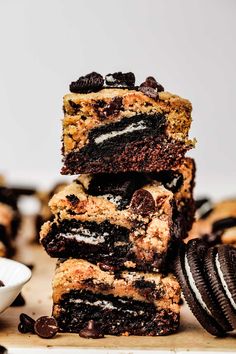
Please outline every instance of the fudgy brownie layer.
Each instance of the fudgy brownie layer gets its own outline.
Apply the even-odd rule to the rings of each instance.
[[[132,133],[133,139],[123,139],[120,137],[112,139],[109,142],[100,144],[100,146],[96,146],[92,143],[78,151],[73,151],[64,156],[64,165],[62,169],[62,174],[95,173],[115,173],[131,171],[144,172],[167,170],[177,166],[183,159],[185,154],[190,148],[190,146],[178,141],[166,138],[165,134],[161,134],[158,136],[148,136],[135,139],[134,136],[139,135],[136,133]]]
[[[176,332],[179,326],[179,314],[169,310],[159,309],[152,303],[134,300],[126,297],[114,297],[113,295],[95,294],[90,291],[82,290],[79,291],[73,290],[64,295],[59,304],[54,307],[53,315],[56,319],[62,332],[72,332],[79,333],[85,326],[89,320],[94,320],[102,334],[119,335],[125,334],[134,335],[147,335],[151,336],[166,335]]]

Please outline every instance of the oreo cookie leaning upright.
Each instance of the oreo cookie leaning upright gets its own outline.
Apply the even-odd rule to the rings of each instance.
[[[208,244],[199,239],[189,240],[188,245],[182,245],[175,261],[175,270],[177,278],[179,281],[185,298],[192,312],[203,327],[211,334],[215,336],[222,336],[236,328],[236,287],[235,266],[233,260],[236,254],[236,250],[231,247],[226,246],[212,247],[210,249]]]
[[[70,93],[64,96],[63,145],[62,151],[64,156],[62,174],[98,173],[141,172],[156,172],[164,170],[170,170],[182,161],[186,152],[194,146],[194,142],[189,139],[188,134],[191,123],[191,113],[192,107],[189,101],[178,96],[164,91],[164,87],[152,76],[148,76],[138,87],[135,82],[135,75],[131,72],[124,73],[120,72],[110,73],[103,77],[100,73],[93,72],[79,78],[70,84]]]

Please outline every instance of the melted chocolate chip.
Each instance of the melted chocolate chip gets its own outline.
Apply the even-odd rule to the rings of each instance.
[[[130,206],[134,213],[139,214],[143,215],[141,216],[146,216],[155,211],[155,202],[150,192],[146,190],[142,189],[138,189],[133,195]]]
[[[107,86],[114,87],[134,87],[135,83],[135,75],[131,72],[126,73],[118,72],[114,72],[116,73],[106,75],[105,78],[105,82]]]
[[[106,117],[111,115],[115,115],[119,113],[119,112],[122,108],[122,97],[114,97],[109,104],[105,107],[103,111],[103,115]]]
[[[98,263],[98,265],[101,270],[110,272],[114,272],[117,270],[117,266],[116,268],[115,266],[103,263]]]
[[[78,113],[80,110],[82,106],[81,105],[76,103],[71,100],[68,100],[69,103],[72,108],[73,108],[74,112],[74,113]]]
[[[59,329],[56,321],[55,318],[46,316],[41,316],[43,317],[38,318],[35,323],[34,326],[35,333],[39,336],[43,338],[47,338],[48,339],[54,337],[57,333]]]
[[[79,200],[79,198],[73,194],[69,195],[66,196],[66,197],[72,205],[72,206],[76,206],[78,204]]]
[[[34,328],[35,320],[26,314],[25,313],[21,313],[23,314],[20,314],[20,322],[18,326],[18,329],[20,333],[34,333]]]
[[[1,279],[0,281],[0,287],[4,287],[5,285],[3,281]]]
[[[90,320],[89,322],[88,320],[87,326],[80,330],[79,335],[81,337],[85,338],[89,338],[96,339],[103,338],[104,336],[96,327],[94,320]]]
[[[104,81],[103,76],[95,72],[92,72],[92,73],[85,75],[87,76],[82,76],[76,81],[71,83],[70,86],[70,91],[74,93],[85,93],[96,92],[102,89]]]

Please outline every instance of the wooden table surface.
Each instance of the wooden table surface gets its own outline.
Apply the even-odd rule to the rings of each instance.
[[[24,312],[35,318],[45,315],[50,315],[52,306],[51,295],[51,282],[55,265],[55,260],[50,259],[41,246],[35,244],[21,243],[17,258],[27,264],[34,264],[33,274],[31,280],[25,286],[23,290],[23,295],[26,300],[26,305],[22,307],[12,307],[6,310],[0,317],[0,344],[10,348],[30,348],[28,347],[41,348],[56,347],[67,348],[69,354],[69,348],[87,348],[88,354],[95,348],[114,349],[119,350],[126,349],[130,351],[126,352],[131,354],[130,350],[136,350],[136,349],[162,351],[164,350],[183,351],[195,350],[200,352],[205,351],[229,351],[236,352],[236,333],[233,333],[225,338],[215,338],[202,329],[185,305],[181,308],[181,325],[178,333],[164,337],[136,337],[132,336],[128,337],[120,337],[106,336],[105,338],[96,340],[80,338],[78,334],[58,334],[55,338],[46,340],[40,338],[36,335],[20,334],[17,329],[20,313]]]

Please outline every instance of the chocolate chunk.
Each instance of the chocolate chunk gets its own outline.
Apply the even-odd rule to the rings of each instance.
[[[3,281],[1,279],[0,281],[0,287],[4,287],[5,285]]]
[[[223,230],[227,228],[230,228],[236,226],[236,217],[226,217],[228,218],[221,219],[214,222],[212,226],[212,232],[217,232],[215,231]]]
[[[70,86],[70,91],[74,93],[85,93],[96,92],[102,89],[104,81],[103,76],[95,72],[92,72],[92,73],[85,75],[87,76],[82,76],[76,81],[71,83]]]
[[[114,97],[111,101],[104,109],[102,112],[105,117],[118,114],[122,108],[122,97]]]
[[[135,83],[135,75],[131,72],[126,73],[118,72],[114,72],[116,73],[106,75],[105,78],[105,82],[107,86],[114,87],[134,87]]]
[[[94,320],[90,320],[84,328],[79,332],[79,336],[85,338],[89,338],[96,339],[103,338],[104,336],[96,327]]]
[[[16,298],[11,305],[11,307],[20,307],[25,305],[25,303],[26,303],[24,298],[20,292],[19,294]]]
[[[46,316],[41,316],[43,317],[38,318],[35,323],[34,326],[35,333],[39,336],[43,338],[47,338],[48,339],[54,337],[57,333],[59,329],[56,321],[55,318]]]
[[[102,262],[98,263],[99,268],[104,271],[113,272],[115,272],[117,269],[118,268],[114,266],[109,264],[101,263]]]
[[[78,203],[79,202],[79,198],[73,194],[69,195],[66,196],[66,197],[72,205],[73,206],[75,207]]]
[[[18,329],[20,333],[35,333],[34,328],[35,320],[26,314],[25,313],[21,313],[23,314],[20,314],[20,322],[18,326]]]
[[[8,354],[8,352],[7,348],[3,347],[5,346],[0,345],[0,354]]]
[[[155,202],[150,192],[146,190],[142,189],[138,189],[133,195],[130,206],[134,213],[139,214],[143,216],[146,216],[155,211]]]
[[[142,88],[146,87],[151,88],[157,90],[157,92],[159,92],[164,91],[164,87],[160,84],[158,83],[154,77],[150,76],[148,77],[147,77],[145,81],[142,84],[141,82],[140,88]]]

